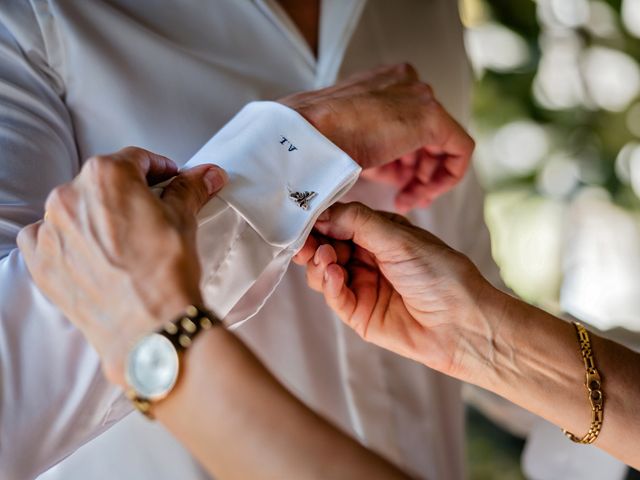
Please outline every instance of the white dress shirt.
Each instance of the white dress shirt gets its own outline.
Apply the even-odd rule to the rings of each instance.
[[[245,104],[256,99],[275,99],[292,92],[325,86],[355,71],[402,61],[412,61],[424,79],[431,83],[443,104],[463,123],[466,119],[470,83],[455,2],[448,0],[323,0],[318,60],[274,0],[94,0],[8,0],[0,3],[0,256],[0,473],[6,479],[31,478],[122,418],[132,408],[102,377],[97,357],[81,336],[33,286],[14,243],[19,227],[41,218],[44,200],[53,187],[73,178],[85,158],[135,144],[184,163]],[[446,480],[463,477],[462,412],[458,383],[415,363],[364,343],[329,312],[320,296],[306,288],[303,268],[291,267],[261,312],[236,330],[283,383],[308,404],[368,446],[417,475]],[[166,478],[203,478],[200,469],[163,429],[132,415],[43,476],[47,479]],[[413,213],[412,219],[469,255],[487,274],[494,275],[488,235],[482,219],[482,193],[471,172],[459,187],[426,210]],[[348,196],[379,208],[391,210],[394,190],[361,180]]]
[[[223,167],[229,176],[229,182],[216,198],[210,200],[198,215],[197,243],[203,276],[201,288],[206,305],[229,326],[236,327],[256,314],[272,294],[284,276],[293,256],[303,245],[319,215],[348,191],[358,179],[361,169],[349,156],[332,143],[295,111],[278,103],[262,101],[248,104],[185,164],[185,169],[209,162]]]

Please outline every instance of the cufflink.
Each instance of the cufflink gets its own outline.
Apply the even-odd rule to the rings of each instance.
[[[301,208],[304,210],[308,210],[309,206],[309,202],[315,197],[317,196],[317,192],[310,191],[298,192],[288,189],[289,193],[289,198],[297,204]]]

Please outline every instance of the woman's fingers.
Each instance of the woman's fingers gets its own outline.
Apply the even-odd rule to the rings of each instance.
[[[341,241],[335,240],[329,240],[334,249],[336,253],[337,259],[337,264],[344,266],[352,258],[354,251],[354,245],[350,242]]]
[[[337,203],[330,208],[322,221],[316,222],[316,229],[324,235],[337,240],[350,240],[375,256],[387,254],[393,255],[395,251],[402,248],[407,240],[406,236],[397,234],[405,227],[389,218],[388,214],[382,214],[358,202],[354,202],[346,204]]]
[[[302,248],[294,255],[293,260],[295,264],[302,265],[306,265],[313,257],[318,246],[319,246],[319,242],[313,234],[310,234],[307,238]]]
[[[328,265],[333,264],[339,259],[334,248],[329,244],[322,244],[316,249],[312,258],[308,261],[306,273],[307,281],[309,287],[316,291],[322,291],[323,287],[323,280],[324,272]]]
[[[322,276],[322,290],[326,303],[338,316],[345,323],[353,328],[352,321],[357,302],[355,294],[347,285],[347,272],[339,265],[333,263],[328,265],[323,269]]]

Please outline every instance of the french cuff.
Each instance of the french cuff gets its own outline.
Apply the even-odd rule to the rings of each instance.
[[[361,169],[348,155],[331,142],[295,111],[276,102],[254,102],[247,105],[186,164],[185,168],[205,163],[214,163],[226,169],[230,181],[219,194],[202,209],[199,216],[198,244],[203,273],[203,292],[209,307],[229,324],[245,320],[257,312],[279,283],[293,255],[303,244],[319,215],[349,190],[357,180]]]

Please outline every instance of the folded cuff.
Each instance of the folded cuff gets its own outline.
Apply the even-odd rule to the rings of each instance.
[[[319,214],[333,203],[355,183],[361,170],[358,164],[325,137],[299,114],[286,106],[275,102],[252,102],[247,105],[222,129],[186,164],[186,168],[205,163],[214,163],[225,169],[229,175],[229,183],[219,194],[220,198],[243,217],[247,222],[267,243],[284,248],[297,248],[307,236]],[[205,208],[201,213],[201,222],[212,215],[211,209]]]

